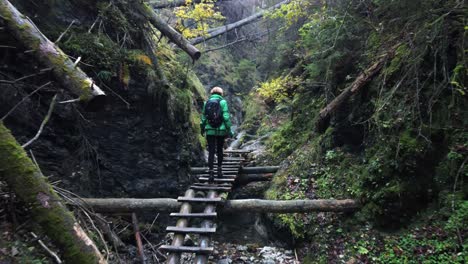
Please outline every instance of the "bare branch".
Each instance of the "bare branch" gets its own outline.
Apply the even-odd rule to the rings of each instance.
[[[34,137],[26,143],[21,146],[24,148],[25,148],[38,139],[43,130],[43,129],[49,120],[54,108],[57,96],[57,93],[52,99],[47,114],[42,122],[38,131]]]
[[[0,122],[4,121],[5,118],[9,116],[12,112],[14,112],[16,108],[20,105],[28,98],[37,92],[41,89],[51,84],[51,82],[47,82],[46,84],[40,86],[32,92],[26,96],[19,102],[8,112],[0,119]]]

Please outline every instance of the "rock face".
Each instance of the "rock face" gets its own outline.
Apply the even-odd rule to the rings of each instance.
[[[139,72],[144,66],[123,65],[128,58],[123,58],[122,66],[116,68],[120,69],[122,75],[131,75],[123,86],[120,82],[125,81],[125,76],[111,77],[104,89],[108,95],[106,105],[101,105],[99,111],[91,112],[89,108],[75,103],[57,104],[50,120],[39,138],[27,150],[31,150],[45,175],[50,176],[52,181],[61,181],[58,185],[86,197],[106,196],[135,197],[172,197],[178,195],[188,184],[187,174],[190,163],[201,160],[201,148],[195,133],[195,122],[192,117],[196,112],[193,87],[200,83],[193,84],[194,77],[187,78],[183,83],[172,83],[170,88],[160,86],[152,81],[148,74]],[[38,74],[43,67],[35,62],[6,31],[0,31],[1,42],[18,48],[12,49],[0,49],[2,79],[11,80],[33,74],[32,78],[12,84],[0,83],[0,118],[37,87],[49,81],[53,81],[51,85],[44,87],[26,99],[4,121],[21,144],[33,137],[47,111],[50,100],[55,93],[59,93],[58,102],[72,99],[70,94],[54,82],[53,76],[46,71]],[[71,14],[76,21],[77,28],[72,28],[73,34],[81,34],[82,28],[88,28],[96,18],[89,12],[90,6],[63,1],[52,4],[46,16],[38,16],[34,7],[18,4],[20,11],[31,17],[49,38],[55,39],[51,28],[65,28],[71,22],[60,15],[64,13]],[[89,66],[86,72],[99,82],[100,78],[96,71],[102,70]],[[141,51],[140,60],[144,62],[148,57]],[[171,65],[178,65],[174,57],[169,58]],[[181,79],[177,76],[167,76],[171,79]],[[105,41],[96,44],[107,46]],[[136,45],[134,49],[143,48]],[[71,33],[65,37],[71,38]]]

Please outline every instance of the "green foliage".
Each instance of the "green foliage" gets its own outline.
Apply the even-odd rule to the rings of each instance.
[[[250,60],[245,59],[241,59],[237,65],[233,67],[230,76],[231,74],[232,81],[234,85],[243,90],[249,90],[253,87],[257,80],[257,76],[258,74],[256,68],[256,63]]]
[[[299,20],[305,18],[309,16],[313,5],[310,1],[304,0],[293,0],[286,4],[283,4],[280,8],[276,9],[268,14],[267,17],[274,19],[280,19],[284,20],[286,25],[285,27],[289,27],[299,22]]]
[[[300,86],[302,82],[302,78],[296,77],[287,76],[285,77],[279,77],[266,82],[261,83],[257,91],[267,102],[273,102],[278,103],[286,101],[288,99],[292,99],[292,98],[299,85]]]
[[[251,92],[248,96],[245,97],[244,102],[244,106],[243,108],[245,112],[244,116],[244,120],[242,124],[242,129],[246,130],[249,134],[255,134],[261,125],[264,120],[269,118],[266,105],[264,103],[255,93]]]
[[[186,0],[186,5],[181,7],[176,7],[174,14],[179,18],[176,28],[187,38],[192,38],[200,36],[208,36],[208,30],[213,22],[219,21],[224,19],[224,16],[220,12],[216,11],[215,4],[216,0],[204,0],[199,3],[195,3],[191,0]],[[184,24],[184,20],[194,21],[196,27],[186,27]]]

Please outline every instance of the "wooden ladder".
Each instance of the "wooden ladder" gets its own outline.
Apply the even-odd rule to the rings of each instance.
[[[224,201],[228,196],[239,173],[241,167],[246,160],[240,156],[250,153],[246,151],[234,150],[236,151],[225,151],[225,157],[222,165],[223,177],[218,179],[215,174],[215,178],[213,183],[209,182],[208,170],[205,174],[197,174],[198,182],[192,184],[186,192],[184,196],[178,197],[178,201],[183,203],[182,204],[179,212],[170,214],[170,216],[177,219],[176,225],[167,227],[166,232],[175,234],[174,235],[171,245],[164,245],[159,248],[169,253],[166,263],[171,264],[180,263],[181,253],[195,253],[195,259],[193,263],[207,263],[209,255],[213,252],[214,248],[210,246],[211,242],[211,235],[216,232],[215,221],[217,217],[216,206]],[[191,234],[198,235],[198,246],[188,246],[184,245],[185,236]],[[192,212],[193,207],[198,204],[203,204],[204,208],[202,212]],[[190,226],[190,220],[198,219],[202,220],[200,226]],[[203,194],[204,197],[195,197],[196,194]],[[216,172],[218,168],[214,167]]]

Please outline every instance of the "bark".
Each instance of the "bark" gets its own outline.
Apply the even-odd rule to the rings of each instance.
[[[57,246],[62,252],[64,260],[68,263],[106,263],[96,246],[79,225],[73,215],[67,209],[46,179],[27,155],[23,148],[17,142],[6,127],[0,121],[0,179],[6,181],[20,199],[31,207],[31,214],[35,220],[43,229],[45,233]]]
[[[244,211],[272,213],[295,213],[318,212],[342,212],[353,211],[359,208],[359,203],[355,200],[350,199],[340,200],[329,199],[319,200],[290,200],[286,201],[274,200],[246,199],[244,200],[229,200],[220,205],[221,212],[240,212]],[[114,198],[84,198],[84,205],[90,206],[95,211],[99,212],[116,213],[114,212],[125,213],[139,211],[153,211],[166,212],[176,210],[181,204],[175,199],[162,198],[148,199]]]
[[[139,3],[135,3],[139,10],[142,15],[156,28],[165,36],[168,38],[180,48],[186,52],[195,62],[201,56],[201,52],[194,46],[182,36],[182,35],[169,25],[155,13],[153,9],[144,3]]]
[[[270,173],[274,173],[278,171],[279,167],[280,166],[266,166],[262,167],[241,167],[239,173],[242,174],[255,174]],[[208,167],[192,167],[191,169],[191,173],[194,174],[203,174],[208,172]]]
[[[336,110],[354,94],[360,91],[366,84],[370,82],[373,78],[381,69],[385,63],[388,59],[394,56],[395,51],[398,45],[393,47],[384,55],[371,66],[359,75],[352,84],[348,87],[340,94],[335,98],[324,108],[320,111],[316,123],[316,131],[319,133],[323,133],[328,127],[331,116]]]
[[[51,68],[55,77],[61,84],[75,95],[79,97],[80,101],[91,103],[95,106],[102,105],[106,94],[79,68],[68,57],[64,52],[40,32],[36,26],[30,19],[23,15],[7,0],[0,0],[0,14],[7,28],[16,39],[29,50],[31,50],[35,57],[43,64],[47,67]]]
[[[223,26],[215,28],[208,30],[208,36],[198,37],[190,40],[190,42],[194,45],[198,44],[205,41],[216,37],[232,30],[238,28],[256,21],[263,17],[267,12],[271,11],[280,7],[285,4],[289,3],[292,0],[285,0],[265,10],[263,10],[254,14],[250,16],[233,23]]]

